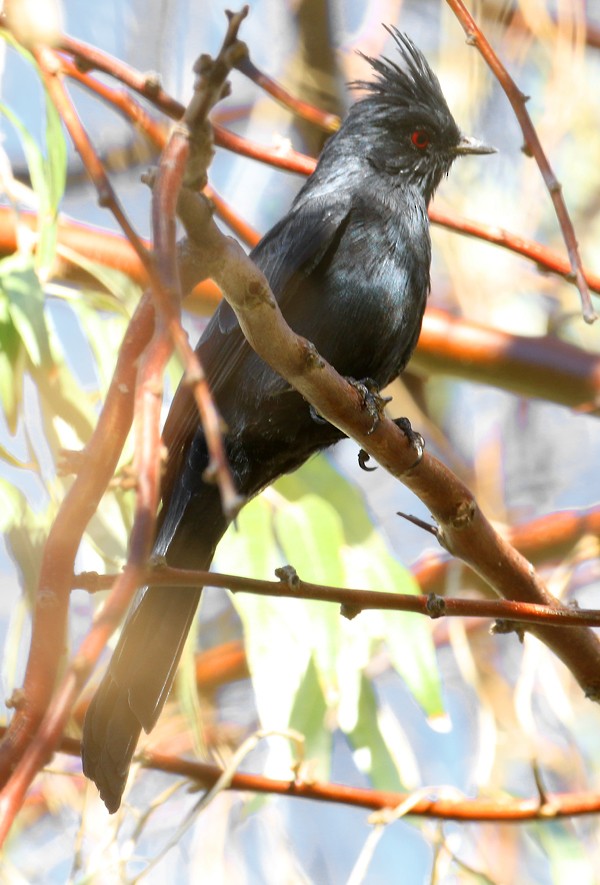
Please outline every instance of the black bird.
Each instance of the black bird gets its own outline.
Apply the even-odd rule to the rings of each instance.
[[[371,380],[383,388],[404,369],[417,343],[430,283],[431,252],[427,208],[434,191],[458,155],[494,152],[477,140],[462,135],[449,110],[438,81],[422,54],[406,35],[388,27],[400,55],[399,62],[365,57],[374,71],[374,80],[355,84],[367,93],[354,104],[338,132],[328,140],[315,170],[299,192],[288,214],[265,235],[251,254],[254,261],[264,273],[291,328],[308,339],[342,375]],[[95,782],[110,813],[118,808],[140,731],[153,729],[171,688],[182,650],[198,605],[200,590],[176,587],[148,587],[136,599],[103,680],[90,705],[83,728],[83,772]],[[232,309],[223,301],[212,318],[197,346],[218,406],[227,425],[226,450],[239,491],[249,499],[281,475],[297,468],[312,454],[340,440],[343,434],[330,424],[316,420],[307,403],[255,354],[242,334]],[[208,461],[205,438],[188,387],[179,386],[162,434],[168,453],[155,553],[175,567],[207,569],[227,525],[216,486],[202,480]]]

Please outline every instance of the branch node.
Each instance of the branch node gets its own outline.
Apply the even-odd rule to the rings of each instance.
[[[491,635],[506,635],[512,633],[516,633],[521,643],[524,641],[525,627],[519,622],[513,621],[506,619],[498,619],[490,626],[490,631]]]
[[[9,698],[5,702],[5,706],[9,709],[13,709],[18,710],[24,708],[26,701],[26,696],[24,690],[19,688],[13,690]]]
[[[298,340],[303,351],[303,358],[307,369],[320,369],[324,367],[325,363],[314,344],[307,339],[301,338]]]
[[[290,565],[286,565],[275,570],[275,575],[291,592],[296,592],[300,585],[300,579],[294,567]]]
[[[349,620],[352,620],[363,611],[360,606],[347,603],[343,603],[340,607],[340,612],[341,616]]]
[[[473,499],[469,499],[467,500],[463,500],[458,506],[455,513],[450,522],[454,529],[459,530],[469,528],[473,522],[477,508]]]
[[[444,598],[432,592],[428,594],[425,608],[427,613],[432,619],[436,619],[445,616],[446,612],[446,602]]]
[[[145,74],[143,89],[145,96],[150,99],[156,99],[161,91],[162,85],[159,73],[154,71],[150,71]]]

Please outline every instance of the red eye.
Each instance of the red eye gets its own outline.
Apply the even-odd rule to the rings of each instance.
[[[430,143],[430,138],[427,132],[423,130],[415,130],[411,135],[411,142],[417,149],[422,150],[426,149]]]

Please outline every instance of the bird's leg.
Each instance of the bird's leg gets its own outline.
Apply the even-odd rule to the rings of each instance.
[[[422,459],[425,447],[425,441],[421,434],[413,430],[409,419],[405,417],[401,417],[393,420],[394,422],[405,435],[411,445],[417,453],[417,457],[415,461],[409,469],[416,467]],[[377,467],[368,467],[367,463],[371,457],[364,449],[360,449],[358,456],[358,463],[362,470],[369,471],[373,471]]]
[[[409,420],[407,417],[401,417],[394,420],[394,422],[404,434],[417,453],[417,460],[411,465],[411,469],[419,464],[423,457],[425,446],[425,441],[422,435],[413,429]]]
[[[380,393],[380,389],[376,382],[370,378],[365,378],[359,381],[351,377],[345,376],[345,380],[358,391],[362,398],[362,408],[366,409],[373,420],[372,426],[368,432],[369,435],[373,433],[377,427],[381,419],[386,404],[391,401],[392,397],[382,397]],[[312,404],[309,408],[311,417],[316,423],[323,424],[328,423],[316,410]]]
[[[370,378],[365,378],[358,381],[350,377],[346,377],[346,381],[358,391],[362,398],[362,408],[366,409],[373,420],[372,425],[367,435],[373,434],[379,424],[387,403],[391,401],[392,397],[382,397],[380,393],[380,389],[376,382]]]

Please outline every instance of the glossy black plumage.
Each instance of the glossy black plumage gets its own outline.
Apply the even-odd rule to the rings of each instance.
[[[251,255],[265,274],[290,326],[315,344],[319,352],[343,375],[372,379],[382,388],[403,370],[417,342],[429,287],[430,247],[426,204],[458,154],[490,151],[459,132],[428,63],[408,38],[390,29],[400,55],[399,65],[386,59],[368,59],[376,75],[372,82],[357,84],[367,90],[365,97],[354,105],[338,133],[328,141],[316,169],[297,196],[288,214],[266,234]],[[117,810],[140,729],[152,729],[170,690],[181,651],[196,610],[201,591],[172,587],[147,589],[136,601],[103,681],[87,712],[83,737],[83,771],[96,782],[109,811]],[[313,453],[341,439],[338,429],[314,420],[305,401],[256,356],[243,337],[232,309],[222,302],[197,346],[215,397],[228,428],[227,451],[240,492],[250,498],[282,474],[296,468]],[[189,391],[182,386],[176,394],[163,434],[169,452],[155,552],[176,567],[207,568],[226,526],[216,487],[201,480],[207,461],[205,441]]]

